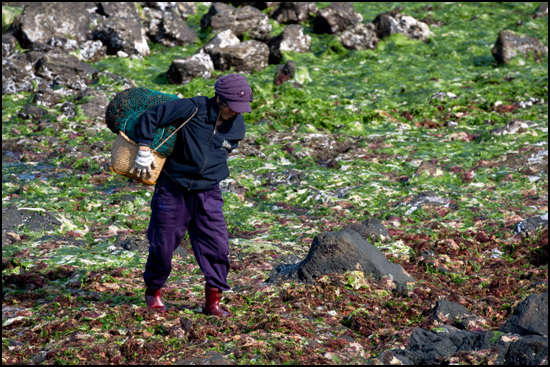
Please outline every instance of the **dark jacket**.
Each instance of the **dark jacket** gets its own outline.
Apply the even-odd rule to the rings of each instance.
[[[197,110],[196,115],[179,130],[173,152],[166,160],[163,170],[174,180],[183,186],[190,189],[209,189],[230,175],[227,163],[228,153],[238,146],[238,142],[244,138],[245,134],[244,118],[240,114],[216,127],[216,123],[219,113],[219,107],[214,98],[200,96],[189,99],[181,99],[161,104],[148,109],[141,117],[136,127],[137,144],[151,146],[156,128],[172,124],[179,126],[184,122]]]

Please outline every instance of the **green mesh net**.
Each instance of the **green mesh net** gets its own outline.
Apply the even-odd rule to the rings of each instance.
[[[110,102],[106,110],[105,122],[111,131],[117,135],[119,131],[123,131],[131,140],[136,141],[136,137],[135,128],[141,115],[148,109],[159,104],[179,99],[177,96],[139,87],[140,88],[131,88],[117,94]],[[154,139],[152,143],[152,149],[156,149],[169,135],[178,128],[174,125],[170,125],[155,130]],[[175,144],[177,134],[176,133],[156,151],[168,157],[173,150]]]

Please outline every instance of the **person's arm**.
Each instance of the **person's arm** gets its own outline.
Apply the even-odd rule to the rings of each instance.
[[[157,167],[156,163],[151,152],[151,144],[154,138],[154,133],[155,129],[174,123],[183,118],[187,119],[193,115],[196,105],[191,101],[187,99],[182,99],[165,103],[152,107],[143,113],[136,127],[136,139],[139,146],[139,150],[133,167],[130,171],[130,173],[137,169],[137,176],[145,178],[147,174],[151,175],[153,169]]]
[[[183,122],[193,115],[196,109],[195,103],[189,99],[179,99],[154,106],[143,113],[138,122],[135,129],[136,135],[136,143],[140,146],[140,150],[147,149],[142,147],[150,147],[153,140],[155,130],[161,127],[182,121]]]

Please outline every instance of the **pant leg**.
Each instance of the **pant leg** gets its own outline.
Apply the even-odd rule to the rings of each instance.
[[[193,217],[189,225],[189,233],[192,246],[196,259],[205,277],[207,285],[226,291],[230,289],[227,283],[227,277],[229,270],[229,252],[228,233],[222,208],[223,204],[223,199],[221,189],[217,186],[212,189],[197,193],[195,197]]]
[[[191,212],[185,199],[186,190],[180,186],[167,176],[162,173],[157,183],[151,204],[152,212],[147,234],[150,245],[148,258],[143,276],[146,286],[155,289],[163,287],[171,272],[172,266],[172,258],[174,252],[181,242],[186,232],[191,216]]]

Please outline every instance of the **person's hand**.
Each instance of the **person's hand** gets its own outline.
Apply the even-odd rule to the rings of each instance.
[[[143,150],[139,149],[133,168],[128,172],[133,173],[137,169],[137,177],[145,178],[148,173],[150,177],[152,173],[151,165],[153,169],[157,167],[157,164],[150,150]]]

